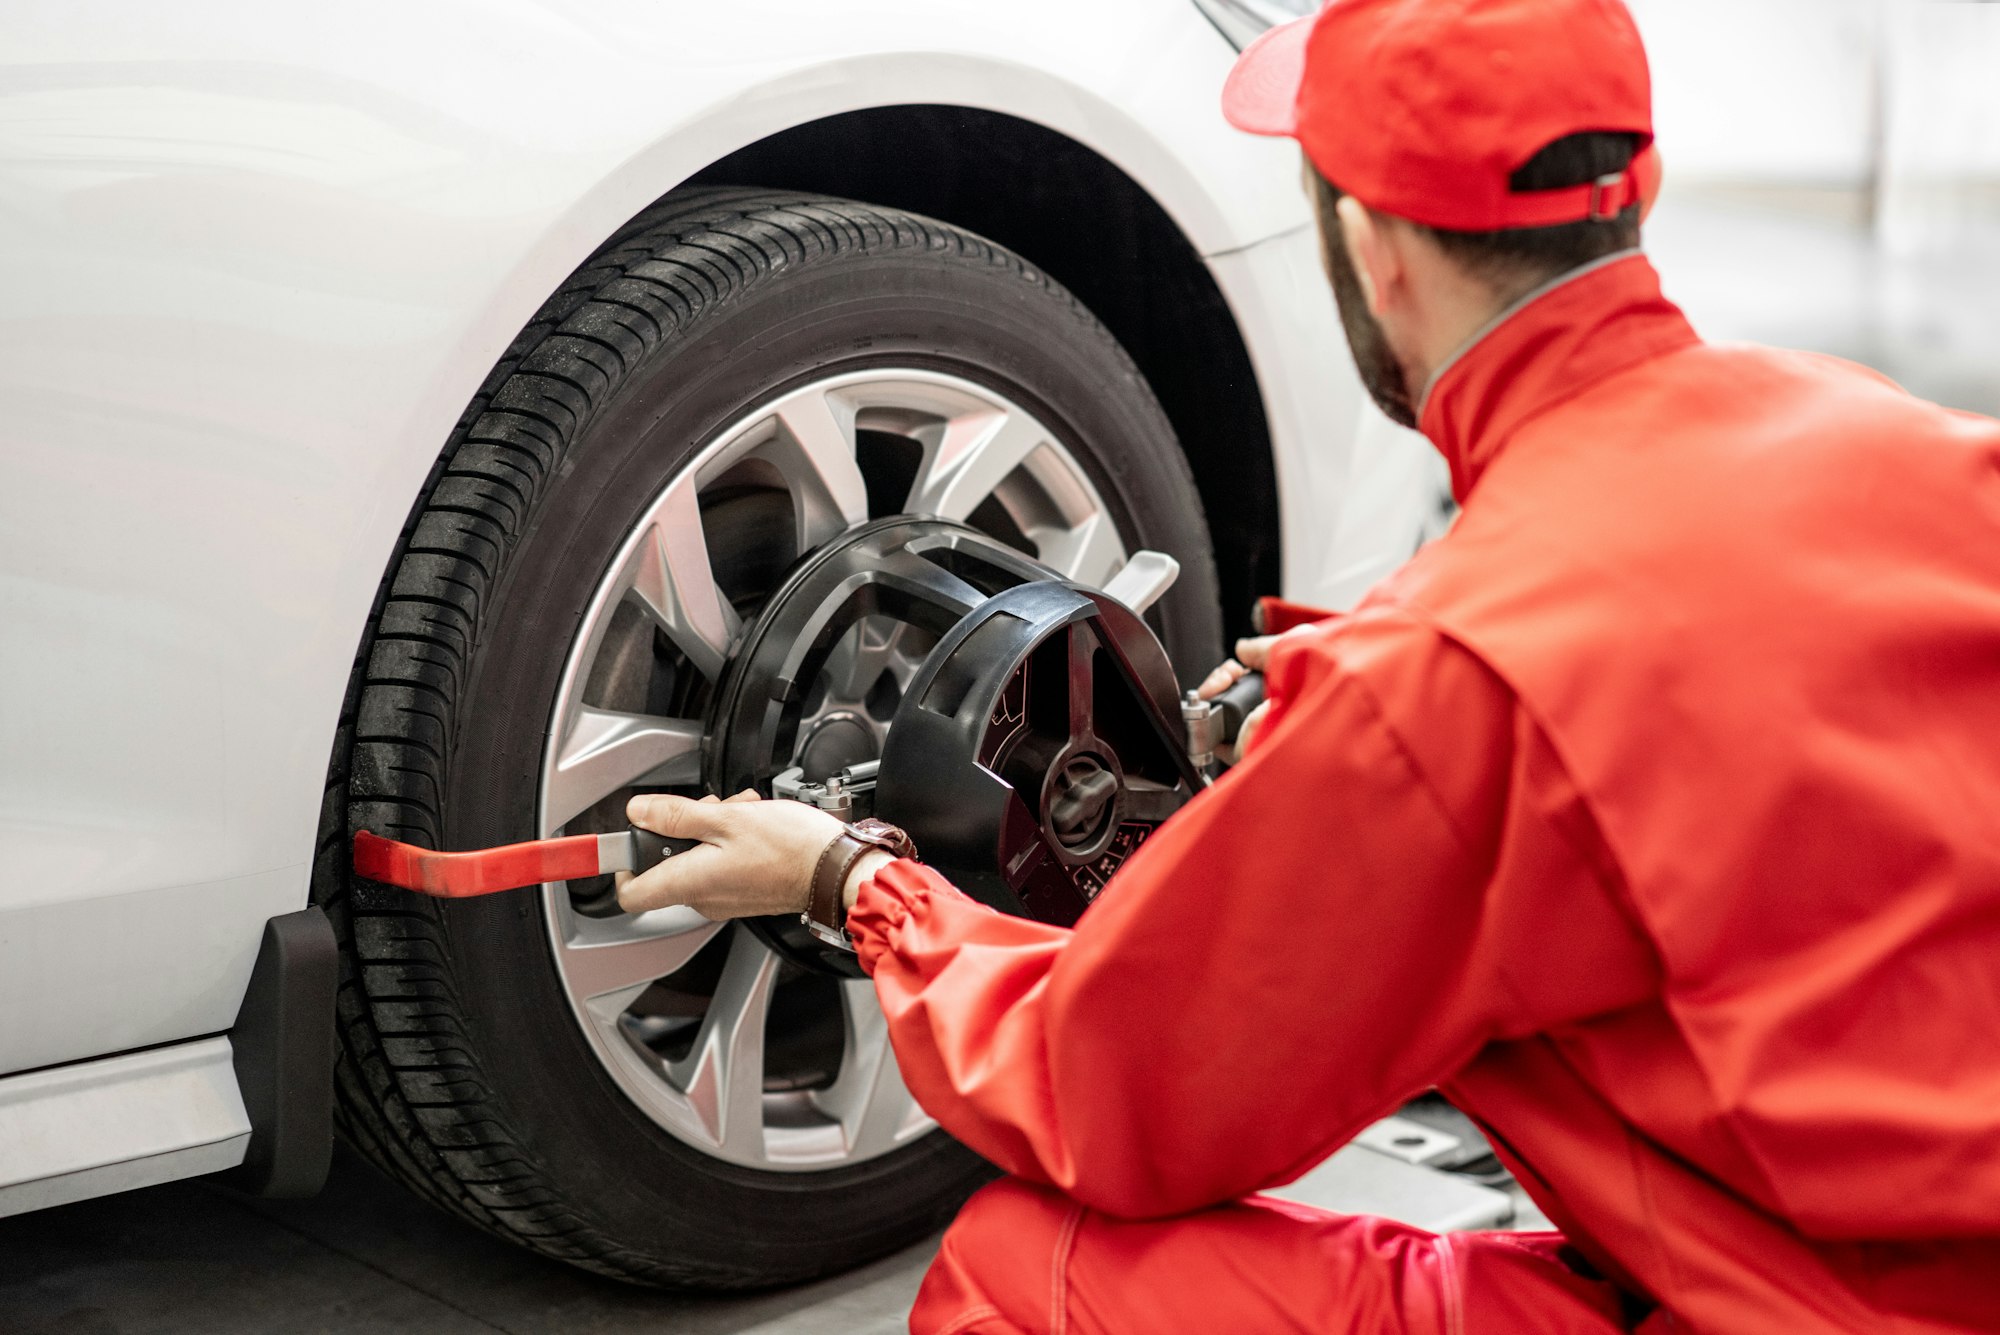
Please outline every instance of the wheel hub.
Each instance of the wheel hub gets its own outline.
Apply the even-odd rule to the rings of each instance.
[[[768,791],[783,772],[792,786],[816,785],[880,755],[871,811],[907,828],[931,862],[1000,909],[1062,923],[1075,922],[1122,860],[1203,783],[1175,729],[1177,689],[1163,648],[1135,615],[976,531],[941,521],[896,517],[859,527],[802,563],[771,598],[730,662],[717,703],[708,773],[712,792]],[[871,635],[893,638],[905,626],[937,643],[916,668],[881,740],[850,704],[867,685],[840,670],[841,654]],[[853,978],[863,976],[853,954],[824,946],[792,914],[754,920],[751,929],[784,958],[806,968]],[[847,812],[853,796],[828,794]]]
[[[777,775],[797,766],[806,782],[823,782],[847,767],[878,758],[892,722],[870,716],[869,701],[892,670],[887,661],[853,670],[870,642],[901,653],[913,671],[918,661],[908,648],[928,648],[999,590],[1058,576],[1051,570],[975,530],[942,520],[894,517],[858,527],[827,544],[798,566],[766,603],[725,670],[713,714],[706,778],[710,792],[729,793],[752,789],[768,794]],[[852,954],[825,949],[793,915],[779,915],[752,921],[751,929],[785,959],[808,968],[847,977],[863,976]]]

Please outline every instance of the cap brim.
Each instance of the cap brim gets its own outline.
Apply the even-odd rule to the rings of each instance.
[[[1244,50],[1227,76],[1221,98],[1224,117],[1237,129],[1259,135],[1294,136],[1296,132],[1296,105],[1305,70],[1307,44],[1317,15],[1311,15],[1277,26],[1263,33]]]

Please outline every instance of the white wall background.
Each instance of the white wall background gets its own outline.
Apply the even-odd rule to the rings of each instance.
[[[1872,168],[1880,0],[1628,0],[1645,38],[1653,70],[1656,128],[1667,170],[1676,180],[1721,180],[1822,185],[1860,185]]]
[[[1839,189],[1864,193],[1883,240],[1896,249],[1936,243],[2000,217],[2000,4],[1987,0],[1628,0],[1647,41],[1654,71],[1656,125],[1671,187],[1720,184]]]
[[[2000,127],[2000,0],[1628,0],[1647,41],[1654,74],[1655,116],[1667,182],[1645,239],[1674,298],[1706,337],[1818,348],[1877,366],[1925,398],[2000,415]]]

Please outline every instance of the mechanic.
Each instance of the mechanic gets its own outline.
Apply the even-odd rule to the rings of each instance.
[[[686,902],[710,917],[805,910],[846,929],[877,986],[906,1083],[940,1124],[1012,1175],[974,1197],[947,1235],[911,1318],[915,1331],[1932,1332],[2000,1329],[2000,447],[2000,424],[1918,401],[1869,371],[1825,356],[1702,343],[1636,247],[1643,200],[1657,183],[1645,53],[1618,0],[1340,0],[1247,50],[1224,94],[1234,124],[1302,143],[1332,285],[1365,383],[1388,416],[1418,427],[1448,459],[1462,517],[1355,610],[1240,649],[1268,673],[1271,703],[1237,767],[1147,842],[1073,931],[999,914],[799,803],[634,798],[634,822],[704,843],[624,886],[627,908]],[[1559,1232],[1448,1235],[1261,1198],[1432,1085],[1469,1112]]]

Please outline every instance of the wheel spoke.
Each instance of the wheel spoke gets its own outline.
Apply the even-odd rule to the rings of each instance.
[[[1124,560],[1123,544],[1109,516],[1100,507],[1071,528],[1039,531],[1030,534],[1036,541],[1043,561],[1077,582],[1093,588],[1103,588]]]
[[[912,488],[908,511],[963,521],[1049,437],[1040,424],[1024,414],[995,410],[953,418],[946,426],[936,447],[928,453]]]
[[[565,933],[558,948],[562,975],[571,994],[605,1022],[613,1022],[649,984],[684,967],[722,927],[683,905],[622,919],[601,920],[579,919],[573,923],[574,931]]]
[[[799,550],[806,551],[869,519],[866,484],[857,460],[853,409],[836,396],[820,391],[810,391],[789,397],[779,405],[779,466],[791,487],[797,511]]]
[[[840,1122],[849,1157],[858,1158],[882,1153],[932,1125],[904,1084],[873,984],[865,979],[843,983],[842,1000],[846,1021],[846,1046],[838,1080],[815,1099],[820,1109]]]
[[[740,620],[713,576],[694,480],[691,476],[677,481],[668,491],[646,537],[638,544],[629,574],[631,591],[642,607],[687,656],[699,672],[713,680],[719,678]]]
[[[833,647],[825,666],[830,698],[846,703],[862,701],[885,671],[889,671],[896,656],[896,648],[903,627],[900,623],[863,619]]]
[[[575,711],[546,786],[545,817],[551,829],[558,828],[614,791],[634,785],[688,786],[700,783],[701,722],[581,707]]]
[[[764,1160],[763,1133],[764,1028],[778,969],[778,957],[740,925],[734,931],[725,965],[691,1050],[685,1058],[667,1065],[667,1079],[685,1095],[709,1136],[737,1162]]]

